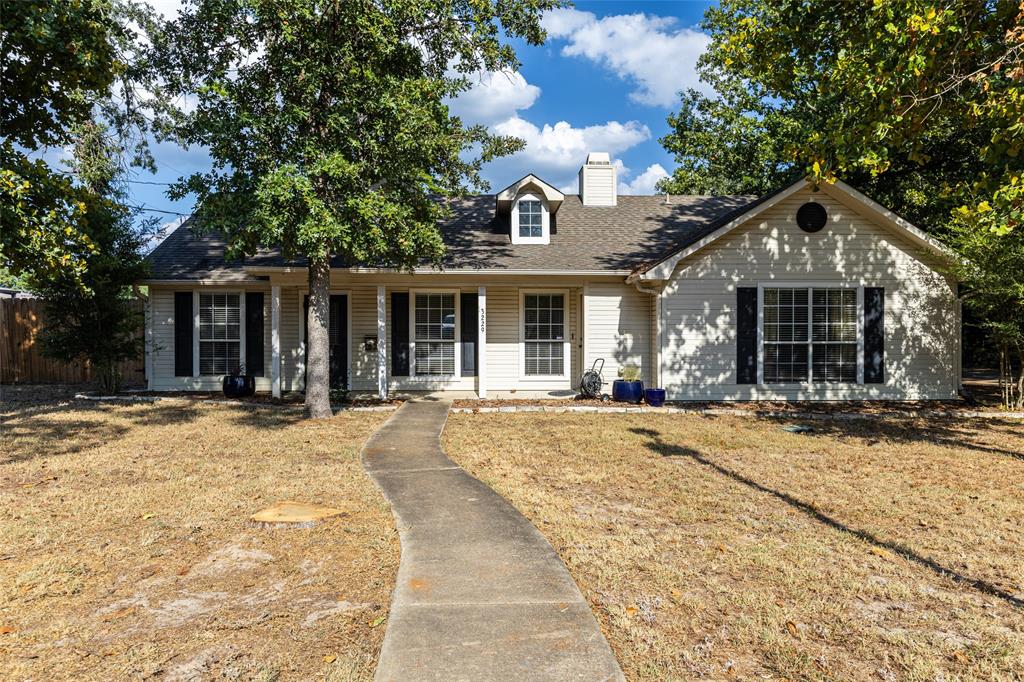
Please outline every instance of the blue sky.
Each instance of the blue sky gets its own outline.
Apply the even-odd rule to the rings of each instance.
[[[654,182],[673,169],[672,161],[657,141],[668,131],[666,116],[675,109],[678,89],[699,86],[694,64],[708,41],[697,26],[710,2],[582,2],[544,17],[550,40],[542,47],[517,46],[522,66],[517,74],[478,74],[474,88],[450,106],[468,122],[485,124],[494,131],[525,138],[526,150],[488,165],[483,174],[495,191],[532,171],[566,191],[576,192],[576,174],[588,151],[608,151],[619,165],[620,192],[637,194],[652,193]],[[156,175],[136,170],[136,181],[165,183],[208,166],[208,158],[202,149],[185,150],[166,143],[153,149],[159,169]],[[188,213],[193,205],[189,198],[172,203],[161,184],[131,184],[132,202],[151,208]],[[178,0],[149,0],[166,16],[177,10]],[[172,215],[153,213],[163,220],[175,221]]]

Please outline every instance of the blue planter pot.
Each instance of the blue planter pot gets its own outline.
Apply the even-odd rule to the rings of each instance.
[[[255,391],[255,377],[247,376],[233,376],[229,375],[224,377],[222,385],[224,395],[229,398],[240,398],[254,395]]]
[[[655,388],[650,388],[645,390],[645,402],[650,406],[655,407],[659,407],[663,406],[666,397],[666,393],[665,389]]]
[[[612,390],[612,397],[615,402],[626,402],[636,404],[640,403],[644,394],[643,381],[627,381],[619,379],[613,381]]]

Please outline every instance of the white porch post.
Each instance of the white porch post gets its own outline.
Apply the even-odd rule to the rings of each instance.
[[[271,374],[272,396],[276,398],[281,397],[282,390],[281,381],[281,354],[280,331],[281,303],[281,287],[274,284],[271,288],[271,344],[272,348],[271,367]]]
[[[377,288],[377,363],[378,385],[378,395],[381,400],[386,400],[388,393],[386,322],[386,287],[380,284]]]
[[[478,334],[478,358],[477,363],[478,385],[478,397],[482,399],[487,397],[487,352],[486,334],[487,330],[486,317],[486,287],[482,286],[478,288],[478,318],[477,322]]]
[[[655,383],[654,387],[659,388],[663,387],[663,299],[662,294],[663,290],[660,290],[655,296],[655,332],[653,336],[655,346],[653,355],[655,367],[652,373]]]

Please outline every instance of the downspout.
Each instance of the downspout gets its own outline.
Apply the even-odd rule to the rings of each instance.
[[[653,365],[653,380],[657,388],[662,387],[662,359],[661,355],[662,343],[662,303],[661,294],[663,287],[653,288],[658,285],[643,286],[647,283],[637,274],[633,274],[625,282],[633,284],[638,291],[655,297],[654,326],[651,342],[650,355]]]

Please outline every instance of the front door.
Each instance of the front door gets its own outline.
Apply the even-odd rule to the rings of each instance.
[[[348,307],[347,294],[335,295],[331,294],[330,298],[329,313],[329,349],[330,389],[346,389],[348,382],[348,328],[347,311]],[[308,366],[308,321],[309,299],[308,294],[304,299],[304,315],[306,320],[304,344],[306,351],[306,366]]]

